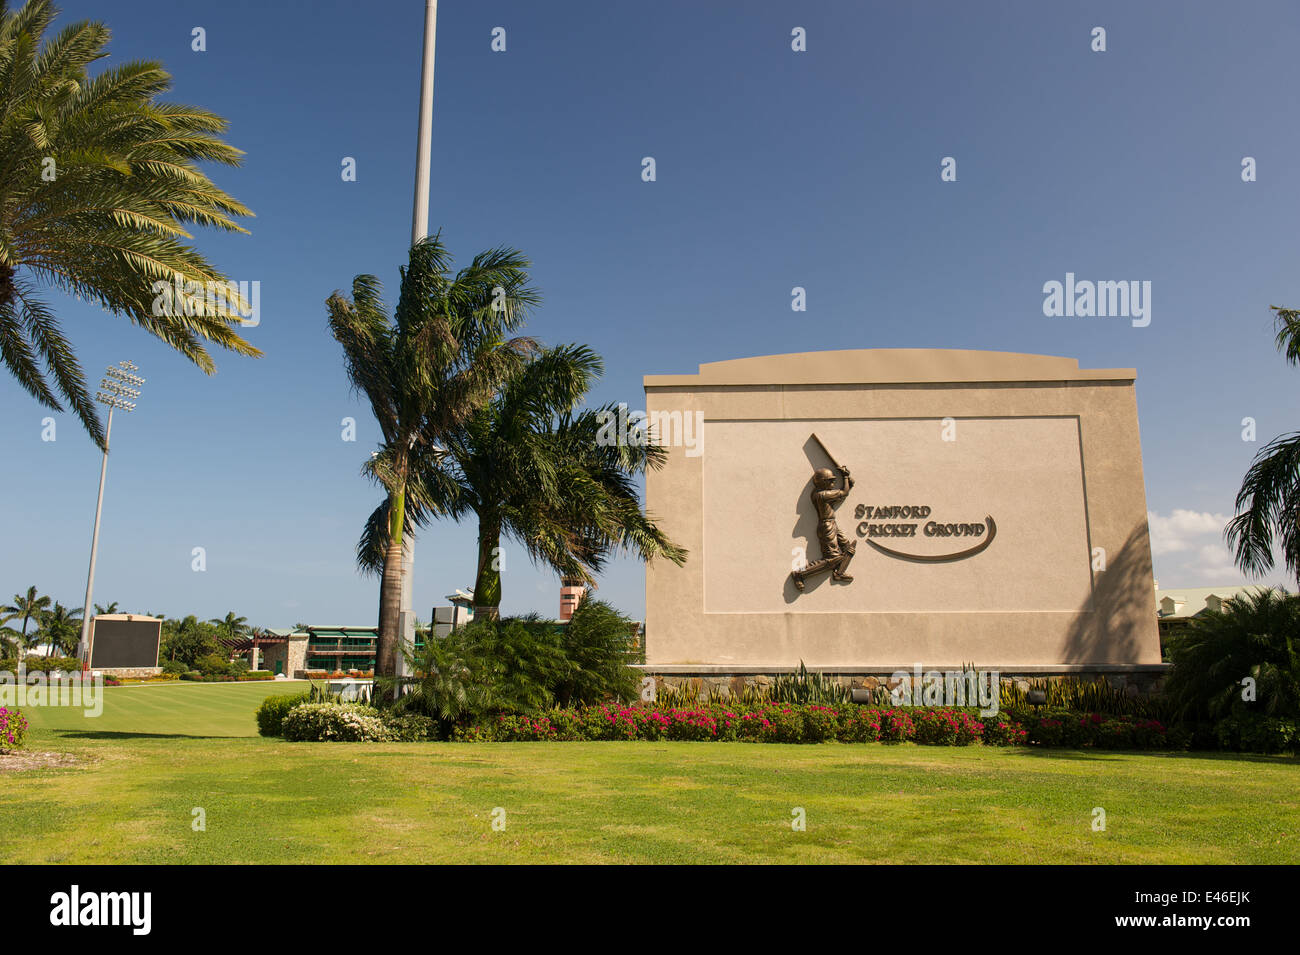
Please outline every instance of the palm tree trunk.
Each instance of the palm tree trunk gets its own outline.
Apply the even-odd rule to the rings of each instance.
[[[500,526],[493,521],[480,519],[478,546],[478,563],[474,593],[475,618],[495,620],[499,618],[499,609],[501,598],[501,583],[499,565]]]
[[[382,574],[375,676],[391,678],[396,676],[397,650],[400,637],[400,618],[403,568],[402,549],[402,534],[404,523],[404,492],[390,494],[390,530]]]

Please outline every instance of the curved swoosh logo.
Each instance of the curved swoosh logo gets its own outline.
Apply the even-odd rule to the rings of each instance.
[[[949,562],[971,557],[985,550],[991,543],[996,534],[996,525],[992,516],[986,516],[986,523],[988,530],[987,536],[978,544],[968,549],[953,554],[937,555],[923,555],[904,553],[884,546],[869,538],[865,538],[866,543],[878,551],[895,558],[916,562],[930,563]]]

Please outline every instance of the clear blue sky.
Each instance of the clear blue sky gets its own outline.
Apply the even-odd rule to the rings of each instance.
[[[1237,582],[1218,534],[1244,470],[1262,443],[1300,422],[1300,375],[1273,351],[1268,304],[1300,305],[1297,43],[1300,11],[1294,3],[512,3],[443,1],[439,15],[430,221],[462,259],[497,243],[524,249],[546,300],[529,329],[549,342],[587,342],[606,358],[606,377],[592,398],[643,406],[642,375],[693,372],[698,362],[802,350],[880,347],[950,347],[1070,355],[1086,367],[1135,367],[1157,578],[1181,586]],[[423,3],[139,0],[115,4],[64,0],[62,22],[94,16],[111,26],[113,61],[159,58],[175,76],[173,99],[205,105],[230,119],[229,140],[248,154],[240,170],[215,169],[217,181],[256,212],[248,236],[201,233],[201,247],[235,279],[261,281],[261,324],[247,336],[266,353],[259,361],[221,354],[211,379],[123,320],[49,292],[89,376],[128,356],[148,379],[137,413],[115,420],[95,598],[130,610],[220,616],[232,608],[258,625],[374,621],[378,583],[354,571],[354,540],[380,493],[358,474],[378,431],[348,387],[322,302],[359,272],[377,273],[393,293],[409,239]],[[99,456],[72,417],[57,414],[57,441],[41,441],[43,408],[0,375],[1,597],[33,584],[72,607],[82,604]],[[1081,278],[1152,281],[1152,321],[1044,318],[1042,284],[1072,271]],[[415,596],[421,618],[453,588],[472,585],[475,528],[439,524],[419,539]],[[559,582],[508,547],[503,610],[556,612]],[[623,559],[603,579],[600,594],[639,617],[645,599],[641,566]],[[807,288],[808,313],[790,312],[791,287]],[[1258,182],[1241,182],[1241,157],[1257,158]],[[956,157],[958,182],[940,182],[942,157]],[[341,418],[357,418],[357,443],[340,440]],[[341,181],[342,157],[357,158],[358,182]],[[1107,28],[1107,52],[1090,51],[1090,30]],[[793,27],[807,28],[807,53],[790,51]],[[641,181],[641,157],[656,157],[657,182]],[[207,29],[207,52],[190,51],[192,27]],[[1259,442],[1240,439],[1244,416],[1258,420]],[[492,28],[506,28],[507,52],[490,51]],[[191,571],[193,547],[206,548],[207,572]]]

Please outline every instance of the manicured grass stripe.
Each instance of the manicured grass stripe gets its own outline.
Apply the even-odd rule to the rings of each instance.
[[[253,713],[261,701],[271,695],[304,692],[310,685],[304,681],[252,681],[241,683],[209,684],[182,682],[149,686],[108,687],[104,689],[103,713],[97,717],[86,717],[81,709],[58,707],[28,707],[23,710],[33,729],[96,735],[110,733],[171,736],[218,737],[248,737],[258,734]]]

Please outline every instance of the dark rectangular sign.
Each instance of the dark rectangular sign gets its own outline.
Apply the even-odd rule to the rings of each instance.
[[[113,620],[97,618],[92,623],[91,653],[90,668],[154,667],[158,665],[161,625],[161,620],[153,619],[129,620]]]

